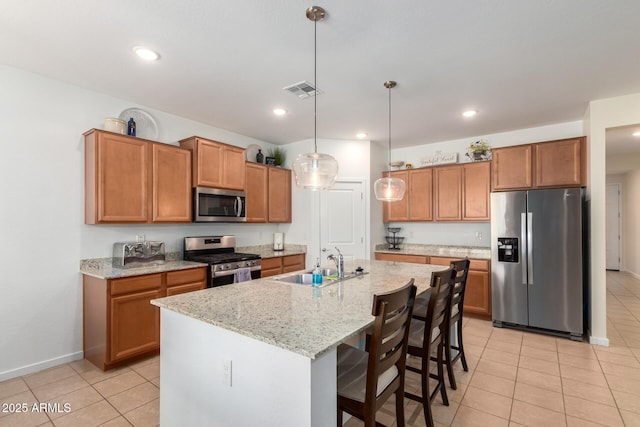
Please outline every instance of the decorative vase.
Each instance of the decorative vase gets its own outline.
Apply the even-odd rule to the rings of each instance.
[[[474,152],[473,153],[473,161],[480,161],[484,160],[484,155],[485,157],[486,152],[482,151],[476,151]]]
[[[263,152],[262,154],[261,149],[259,149],[257,154],[256,155],[256,162],[259,163],[263,163],[264,157]]]

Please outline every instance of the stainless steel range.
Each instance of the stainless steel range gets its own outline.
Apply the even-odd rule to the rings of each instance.
[[[261,257],[256,254],[239,253],[235,251],[236,241],[235,236],[204,236],[200,237],[185,237],[184,242],[184,260],[206,263],[210,265],[207,287],[213,287],[225,285],[233,283],[237,281],[243,281],[250,274],[251,279],[256,279],[261,277]]]

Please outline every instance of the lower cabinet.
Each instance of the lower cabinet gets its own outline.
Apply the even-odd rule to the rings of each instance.
[[[294,254],[296,255],[279,256],[268,258],[263,258],[261,262],[261,277],[263,278],[280,274],[303,270],[306,268],[306,254]]]
[[[481,260],[471,259],[464,299],[464,313],[476,314],[491,317],[491,295],[490,272],[490,260]],[[455,258],[435,257],[431,256],[430,264],[441,265],[449,266],[450,262],[461,258]]]
[[[160,347],[160,309],[149,302],[153,299],[206,288],[207,267],[198,268],[114,279],[101,279],[85,275],[83,279],[83,319],[84,357],[100,368],[106,370],[133,358],[158,352]]]
[[[379,252],[375,252],[375,259],[381,261],[405,262],[410,263],[429,264],[429,256],[423,255],[416,255],[396,254]]]

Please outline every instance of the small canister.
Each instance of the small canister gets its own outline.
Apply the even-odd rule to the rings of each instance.
[[[106,118],[104,121],[104,130],[107,131],[121,134],[125,135],[127,130],[127,125],[125,121],[117,118]]]

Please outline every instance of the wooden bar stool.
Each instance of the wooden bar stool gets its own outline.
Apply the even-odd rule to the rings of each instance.
[[[407,365],[406,369],[421,374],[421,396],[405,391],[405,396],[422,404],[427,427],[434,427],[431,407],[431,403],[440,391],[444,406],[449,406],[444,379],[443,360],[444,336],[448,333],[446,321],[450,311],[451,294],[455,273],[451,268],[446,270],[432,273],[431,282],[431,288],[425,316],[421,319],[414,317],[411,322],[408,350],[408,354],[422,359],[420,368]],[[430,373],[431,351],[437,347],[437,374]],[[437,384],[430,393],[429,389],[429,378],[437,379]]]
[[[404,427],[404,389],[405,367],[410,323],[416,291],[413,278],[406,285],[395,291],[374,296],[372,313],[375,317],[372,334],[367,352],[342,343],[337,350],[337,425],[342,426],[343,411],[364,421],[365,427],[372,427],[378,424],[375,420],[376,412],[392,394],[396,394],[396,418],[398,427]]]

